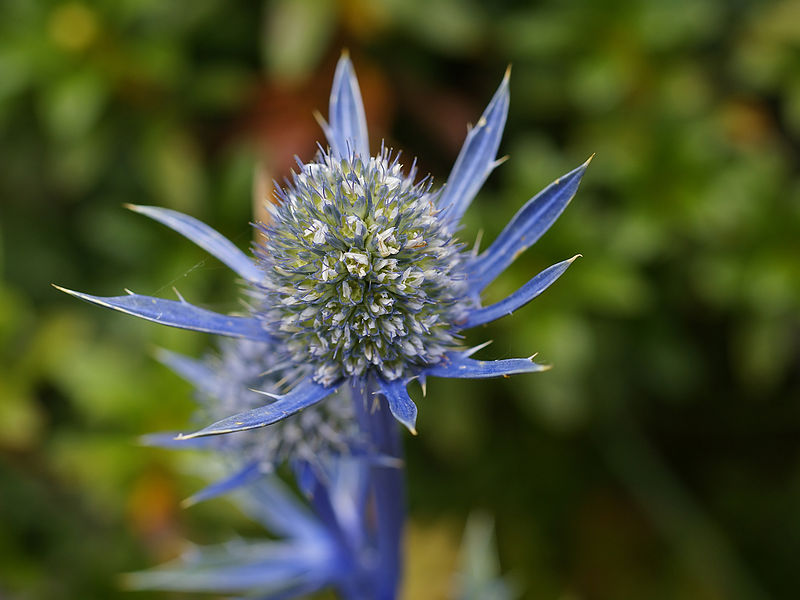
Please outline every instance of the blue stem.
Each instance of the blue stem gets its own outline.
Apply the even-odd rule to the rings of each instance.
[[[398,597],[402,568],[402,547],[405,516],[405,493],[404,470],[400,463],[403,454],[400,434],[397,423],[391,413],[384,396],[373,394],[378,388],[374,384],[357,382],[351,385],[355,410],[360,428],[378,458],[370,468],[370,483],[372,506],[374,510],[374,523],[370,523],[370,514],[365,514],[367,528],[374,531],[375,550],[377,554],[375,577],[376,600],[394,600]]]

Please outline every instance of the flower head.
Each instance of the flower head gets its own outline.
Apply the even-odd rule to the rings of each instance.
[[[321,477],[338,461],[344,458],[364,455],[370,450],[359,434],[354,418],[353,403],[346,390],[341,389],[324,403],[317,404],[289,418],[276,423],[265,436],[255,431],[247,431],[235,436],[218,436],[196,439],[177,439],[174,433],[152,434],[142,438],[145,444],[173,448],[192,447],[216,452],[230,470],[230,475],[210,485],[186,500],[184,504],[188,505],[221,495],[274,472],[278,466],[287,463],[304,471],[308,467]],[[156,356],[160,361],[194,386],[199,409],[198,416],[206,421],[216,421],[229,415],[244,412],[274,401],[266,399],[259,389],[281,390],[297,379],[297,373],[278,362],[276,352],[267,344],[244,339],[224,339],[218,350],[199,360],[161,349]]]
[[[261,285],[267,297],[262,315],[264,326],[281,344],[289,360],[297,364],[313,359],[313,379],[327,386],[346,377],[363,377],[372,372],[390,382],[441,360],[445,352],[457,346],[455,322],[465,313],[466,286],[463,256],[457,241],[437,217],[436,194],[431,192],[429,180],[414,183],[415,169],[404,175],[398,157],[383,149],[377,157],[363,157],[351,151],[344,158],[321,151],[313,163],[302,164],[289,185],[278,192],[279,202],[271,206],[269,223],[261,226],[266,241],[256,250],[265,276]]]
[[[487,177],[498,164],[497,153],[509,106],[509,72],[475,126],[468,131],[465,143],[444,186],[435,190],[428,177],[418,181],[414,167],[404,172],[398,156],[382,147],[376,156],[371,155],[360,90],[349,58],[343,55],[337,67],[330,100],[329,123],[322,122],[329,146],[297,171],[277,194],[268,223],[257,224],[266,240],[256,248],[254,261],[215,231],[192,218],[167,209],[137,206],[132,208],[180,232],[224,262],[244,279],[256,306],[245,316],[223,315],[196,307],[182,299],[175,301],[136,295],[103,298],[66,290],[82,299],[164,324],[267,343],[296,375],[295,386],[272,402],[228,417],[184,438],[193,438],[267,426],[320,401],[349,379],[355,387],[369,381],[383,395],[393,415],[414,432],[417,408],[405,389],[410,380],[428,377],[484,378],[545,369],[528,358],[482,361],[470,356],[480,348],[465,349],[459,346],[460,332],[510,314],[540,294],[568,268],[576,256],[545,269],[505,299],[484,308],[480,300],[483,290],[554,223],[576,192],[589,161],[560,178],[529,200],[483,253],[465,251],[455,234],[459,221]]]

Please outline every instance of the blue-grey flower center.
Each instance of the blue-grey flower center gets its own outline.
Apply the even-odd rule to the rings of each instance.
[[[373,370],[389,381],[440,359],[443,353],[457,344],[451,327],[460,314],[464,285],[460,247],[437,219],[434,197],[427,182],[414,183],[414,170],[405,176],[397,159],[384,152],[363,162],[358,156],[343,160],[322,153],[315,162],[302,166],[289,185],[278,193],[279,202],[271,208],[271,222],[262,227],[267,239],[258,253],[266,272],[264,289],[269,299],[263,318],[266,328],[283,342],[292,361],[313,365],[315,380],[327,384],[347,376],[363,376]]]

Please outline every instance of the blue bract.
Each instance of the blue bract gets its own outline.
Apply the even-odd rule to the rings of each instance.
[[[323,400],[348,380],[353,388],[378,390],[396,419],[414,432],[417,410],[405,387],[413,378],[437,377],[478,378],[544,370],[528,358],[482,361],[471,358],[472,351],[459,346],[460,332],[510,314],[544,291],[571,265],[576,256],[545,269],[506,299],[484,308],[480,301],[482,291],[551,226],[575,194],[589,161],[560,178],[527,202],[485,252],[478,254],[466,251],[455,235],[459,221],[489,174],[499,163],[497,153],[509,106],[509,72],[475,126],[471,128],[446,184],[435,190],[428,177],[417,181],[414,166],[404,171],[398,155],[383,147],[372,156],[360,91],[350,59],[343,55],[337,67],[330,100],[329,123],[322,123],[329,145],[308,164],[302,164],[269,208],[270,222],[257,224],[264,240],[250,258],[217,232],[188,216],[160,207],[130,207],[180,232],[218,258],[245,280],[254,309],[242,317],[218,314],[186,303],[131,294],[105,298],[64,290],[84,300],[167,325],[266,343],[295,380],[290,390],[264,389],[274,401],[227,417],[181,439],[234,432],[267,426]]]

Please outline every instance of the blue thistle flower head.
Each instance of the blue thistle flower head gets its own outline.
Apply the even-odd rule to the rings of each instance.
[[[509,107],[509,71],[480,118],[470,130],[444,187],[434,189],[429,178],[418,179],[413,165],[405,171],[397,155],[383,147],[372,156],[360,91],[351,61],[345,54],[338,63],[331,95],[328,122],[321,122],[329,144],[308,164],[299,163],[299,170],[277,191],[269,222],[256,224],[265,240],[256,247],[253,260],[217,232],[189,216],[158,207],[130,207],[184,234],[233,269],[246,283],[255,308],[245,315],[223,315],[191,305],[182,298],[176,301],[133,294],[106,298],[64,290],[84,300],[167,325],[260,342],[274,348],[280,363],[286,363],[294,384],[289,391],[268,390],[276,401],[234,414],[183,438],[194,438],[267,426],[321,401],[348,380],[355,387],[377,389],[398,421],[415,431],[417,408],[405,388],[413,378],[425,382],[426,377],[481,378],[545,370],[529,358],[484,361],[471,358],[482,346],[465,350],[459,343],[461,332],[510,314],[535,298],[567,270],[576,256],[541,271],[508,297],[487,307],[480,304],[483,290],[548,230],[574,196],[589,161],[562,176],[528,201],[484,252],[466,251],[455,235],[462,216],[493,169],[500,163],[497,154]]]
[[[363,156],[350,149],[343,157],[321,150],[314,163],[302,164],[289,185],[277,193],[279,201],[271,207],[269,223],[260,225],[266,241],[256,250],[265,276],[260,284],[266,298],[261,316],[265,329],[280,341],[288,359],[298,365],[313,359],[313,380],[329,386],[347,377],[365,377],[372,373],[389,382],[439,362],[447,351],[457,347],[458,323],[465,313],[466,287],[465,262],[460,245],[437,215],[436,194],[432,193],[429,178],[415,184],[415,169],[404,175],[398,156],[384,149],[375,157]]]

